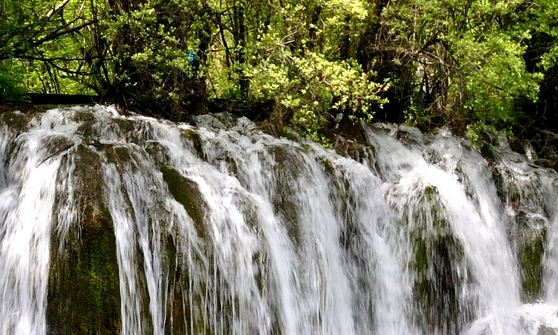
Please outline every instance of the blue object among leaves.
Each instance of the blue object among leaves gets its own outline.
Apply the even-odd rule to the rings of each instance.
[[[189,62],[192,63],[193,63],[195,59],[193,51],[190,50],[188,54],[189,56]]]

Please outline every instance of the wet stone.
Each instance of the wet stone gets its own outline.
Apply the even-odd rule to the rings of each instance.
[[[184,129],[181,133],[182,138],[184,138],[189,146],[196,152],[198,157],[205,160],[206,156],[204,152],[203,147],[202,141],[200,135],[195,131],[191,129]]]
[[[11,131],[15,131],[19,133],[26,131],[29,127],[29,122],[31,119],[31,117],[23,113],[19,112],[5,112],[0,114],[0,124],[6,125]]]
[[[48,290],[47,320],[48,334],[117,334],[121,332],[119,273],[116,252],[116,240],[112,218],[107,208],[102,202],[102,189],[98,154],[81,145],[77,150],[74,177],[77,182],[74,189],[78,216],[71,223],[66,236],[59,235],[59,230],[53,230],[51,239],[52,243]],[[63,197],[67,197],[68,189],[59,189],[57,193],[57,208],[63,203]],[[62,244],[60,248],[56,246]]]
[[[188,178],[184,177],[177,171],[167,166],[163,165],[160,168],[164,180],[167,184],[169,191],[178,202],[183,205],[186,211],[193,221],[200,238],[205,238],[205,211],[206,205],[196,183]]]
[[[541,326],[538,331],[537,334],[538,335],[557,335],[558,333],[556,330],[545,326]]]

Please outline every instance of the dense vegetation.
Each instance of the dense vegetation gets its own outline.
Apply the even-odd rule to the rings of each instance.
[[[391,120],[422,126],[446,123],[475,139],[480,134],[497,130],[522,130],[527,125],[554,127],[558,120],[558,5],[552,0],[310,0],[303,2],[288,0],[4,0],[0,6],[0,101],[5,102],[24,101],[26,92],[97,94],[124,107],[179,120],[190,114],[205,112],[210,104],[217,102],[250,106],[265,102],[273,103],[273,119],[280,127],[284,126],[323,141],[328,131],[338,123],[370,119],[376,114]]]

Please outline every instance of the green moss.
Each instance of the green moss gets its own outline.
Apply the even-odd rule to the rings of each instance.
[[[425,187],[424,193],[427,198],[427,200],[431,201],[434,200],[433,198],[438,195],[438,191],[436,187],[434,186],[429,186],[431,185]]]
[[[207,207],[199,190],[195,182],[181,175],[176,170],[164,165],[160,169],[163,175],[163,178],[167,184],[169,191],[178,202],[182,204],[188,214],[193,219],[199,238],[205,238],[205,208]]]
[[[326,158],[322,158],[321,161],[324,168],[328,175],[333,176],[335,176],[335,169],[332,162],[328,159]]]
[[[414,275],[413,293],[414,297],[414,316],[419,324],[423,325],[423,333],[438,333],[445,329],[452,333],[457,333],[459,325],[469,321],[467,311],[462,311],[458,301],[459,292],[464,284],[462,275],[465,265],[465,255],[462,245],[452,232],[439,197],[439,191],[434,186],[426,186],[418,196],[418,206],[411,209],[413,212],[403,216],[405,218],[413,218],[413,223],[403,222],[404,229],[410,228],[409,235],[413,250],[413,255],[409,265]]]
[[[47,316],[47,324],[50,331],[65,334],[112,334],[119,333],[121,329],[120,312],[120,297],[118,267],[116,256],[116,240],[112,224],[112,219],[106,207],[95,209],[92,204],[87,204],[83,211],[79,226],[75,226],[70,233],[71,240],[79,235],[79,243],[69,240],[66,244],[61,255],[55,250],[51,262],[49,281]]]
[[[519,251],[519,260],[521,267],[522,293],[524,301],[534,301],[540,297],[543,273],[543,258],[545,250],[546,238],[546,231],[538,232],[534,232],[524,232],[524,243]]]
[[[415,242],[415,255],[412,267],[416,273],[413,291],[415,298],[414,308],[416,317],[423,320],[419,323],[426,327],[424,333],[437,333],[444,329],[452,329],[451,333],[457,333],[458,327],[463,321],[459,319],[465,316],[458,303],[458,297],[462,280],[459,275],[457,267],[463,262],[463,249],[456,239],[449,236],[435,236]]]
[[[119,275],[116,250],[116,240],[112,218],[107,208],[102,202],[102,183],[99,158],[97,154],[86,146],[78,146],[75,158],[75,168],[73,177],[78,218],[72,222],[66,235],[62,239],[57,229],[53,229],[51,235],[51,251],[48,288],[47,325],[49,333],[70,334],[117,334],[121,332]],[[59,186],[56,194],[55,210],[66,210],[58,207],[68,195],[69,190]],[[67,162],[67,158],[63,158],[63,167]],[[59,179],[69,177],[60,174]]]

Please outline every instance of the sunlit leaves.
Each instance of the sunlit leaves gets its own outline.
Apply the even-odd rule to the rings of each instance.
[[[542,77],[541,73],[527,71],[524,56],[533,31],[540,29],[535,21],[529,21],[541,10],[540,3],[521,0],[501,0],[495,1],[473,0],[464,1],[444,0],[399,0],[384,11],[384,19],[400,51],[397,62],[417,69],[415,100],[422,108],[408,108],[409,113],[422,113],[425,108],[430,115],[443,115],[446,119],[474,123],[484,123],[487,127],[475,126],[468,129],[486,130],[514,125],[517,121],[517,99],[537,100],[538,84]],[[543,61],[552,57],[545,55]]]

